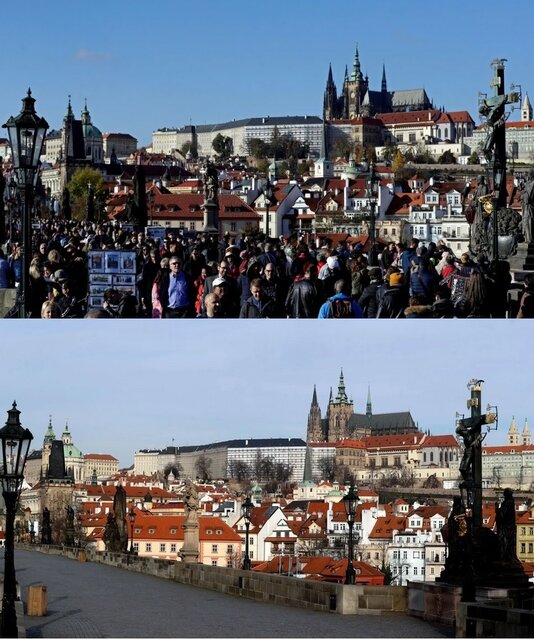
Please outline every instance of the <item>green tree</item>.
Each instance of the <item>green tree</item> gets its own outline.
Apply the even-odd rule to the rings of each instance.
[[[478,153],[476,152],[478,151],[474,151],[469,157],[468,160],[468,164],[480,164],[480,158]]]
[[[188,152],[192,150],[192,142],[190,141],[186,141],[181,145],[180,150],[179,148],[181,154],[185,157]]]
[[[393,578],[393,574],[389,563],[386,564],[385,560],[383,559],[379,570],[384,574],[384,585],[387,585],[391,584]]]
[[[395,144],[391,141],[387,141],[384,147],[383,158],[386,164],[391,164],[396,155],[397,149]]]
[[[438,162],[440,164],[456,164],[456,158],[453,153],[449,150],[447,150],[443,152],[443,154],[439,157]]]
[[[227,159],[232,155],[233,151],[233,142],[231,138],[227,136],[224,136],[219,132],[212,142],[212,146],[217,155],[223,159]]]
[[[261,160],[267,158],[269,147],[267,143],[263,140],[259,138],[252,138],[248,140],[248,154],[258,160]]]
[[[76,171],[68,184],[72,214],[72,218],[80,221],[85,219],[88,189],[90,183],[93,189],[95,201],[102,203],[103,199],[107,194],[102,175],[97,171],[91,168],[84,168]]]

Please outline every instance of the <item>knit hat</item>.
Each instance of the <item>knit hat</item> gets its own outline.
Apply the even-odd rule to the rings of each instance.
[[[330,269],[334,269],[339,267],[339,265],[337,257],[333,256],[329,256],[326,261],[328,266]]]
[[[404,282],[404,278],[402,273],[392,273],[389,278],[389,283],[391,287],[395,286],[399,286],[403,284]]]

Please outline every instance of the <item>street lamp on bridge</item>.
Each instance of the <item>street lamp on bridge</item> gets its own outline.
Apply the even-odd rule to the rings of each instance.
[[[343,498],[344,505],[349,529],[348,550],[348,562],[345,580],[345,584],[355,584],[355,579],[356,573],[353,564],[353,532],[354,520],[358,499],[358,495],[354,487],[354,483],[352,481],[348,493]]]
[[[251,570],[251,560],[249,556],[249,531],[251,519],[253,504],[248,494],[241,507],[242,513],[244,519],[246,532],[245,547],[245,555],[243,563],[243,570]]]
[[[135,511],[133,505],[132,505],[128,513],[128,516],[131,528],[130,547],[130,555],[133,555],[135,551],[134,550],[134,525],[136,516]]]
[[[369,234],[369,239],[370,245],[368,257],[368,266],[376,266],[376,227],[375,223],[376,207],[378,200],[379,193],[380,179],[375,169],[374,160],[370,166],[370,173],[367,182],[367,190],[370,209]]]
[[[22,101],[23,107],[18,116],[9,118],[3,127],[7,129],[12,153],[12,162],[18,188],[21,194],[23,202],[22,219],[22,269],[19,300],[19,317],[23,318],[28,316],[30,307],[29,282],[29,271],[32,255],[32,234],[31,219],[32,203],[40,161],[40,157],[48,125],[47,121],[36,114],[34,106],[35,101],[29,88],[27,95]]]
[[[24,477],[23,473],[29,448],[33,435],[29,430],[22,427],[20,423],[20,413],[15,402],[8,412],[8,419],[4,427],[0,431],[1,459],[0,478],[6,513],[5,551],[4,562],[4,588],[2,604],[1,637],[17,638],[18,634],[15,604],[17,597],[14,558],[14,525],[17,505]]]

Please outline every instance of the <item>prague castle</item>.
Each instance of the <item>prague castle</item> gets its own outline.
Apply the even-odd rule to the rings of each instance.
[[[365,414],[355,413],[353,401],[347,395],[344,380],[343,371],[341,371],[336,397],[331,390],[325,418],[322,417],[315,386],[308,418],[307,433],[307,443],[328,442],[334,443],[347,438],[360,439],[369,436],[406,434],[411,433],[415,434],[420,432],[412,417],[411,412],[401,412],[374,414],[372,408],[370,389],[368,394]]]
[[[352,71],[350,76],[346,67],[342,89],[339,95],[333,79],[332,68],[330,67],[324,96],[323,111],[324,121],[349,120],[365,116],[369,117],[379,113],[414,111],[421,111],[433,108],[424,88],[404,90],[389,91],[387,85],[385,66],[383,68],[380,90],[370,90],[369,85],[369,77],[362,74],[358,48],[356,48]]]

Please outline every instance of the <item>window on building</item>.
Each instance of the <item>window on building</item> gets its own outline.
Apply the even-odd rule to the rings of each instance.
[[[234,232],[237,231],[237,223],[235,222],[231,222],[230,226],[230,230]]]
[[[416,142],[416,134],[414,133],[409,133],[409,142]]]
[[[152,551],[152,547],[151,543],[145,543],[145,550],[146,552],[150,552]]]
[[[176,545],[175,543],[171,543],[170,548],[170,552],[172,553],[176,553]]]
[[[418,575],[418,567],[414,566],[413,571],[413,575],[415,575],[413,576]]]
[[[403,551],[403,559],[407,559],[408,555],[407,557],[407,551]]]
[[[211,566],[217,566],[217,562],[218,563],[216,559],[211,561]]]
[[[399,467],[401,466],[401,460],[400,456],[396,456],[395,458],[394,456],[394,466]]]
[[[227,545],[227,552],[228,554],[232,554],[233,552],[233,546],[234,545],[231,544]]]
[[[218,551],[218,545],[216,544],[212,544],[212,553],[217,553]]]
[[[249,550],[249,555],[250,559],[253,559],[254,558],[254,554],[253,550]]]
[[[227,561],[227,568],[231,568],[232,566],[232,560],[230,557]]]
[[[528,553],[531,554],[534,552],[533,545],[533,543],[528,543]]]
[[[430,574],[433,575],[434,575],[434,567],[431,567],[430,570]]]
[[[388,465],[388,459],[387,457],[383,457],[382,459],[381,457],[381,466],[383,467],[387,467]]]
[[[526,553],[526,543],[521,543],[521,553],[524,554]]]
[[[134,549],[137,553],[139,550],[139,543],[134,543],[133,546]]]
[[[160,551],[161,553],[165,553],[166,551],[166,544],[164,543],[160,543]]]
[[[179,224],[179,228],[181,229],[185,229],[185,223],[184,221],[180,221]]]

